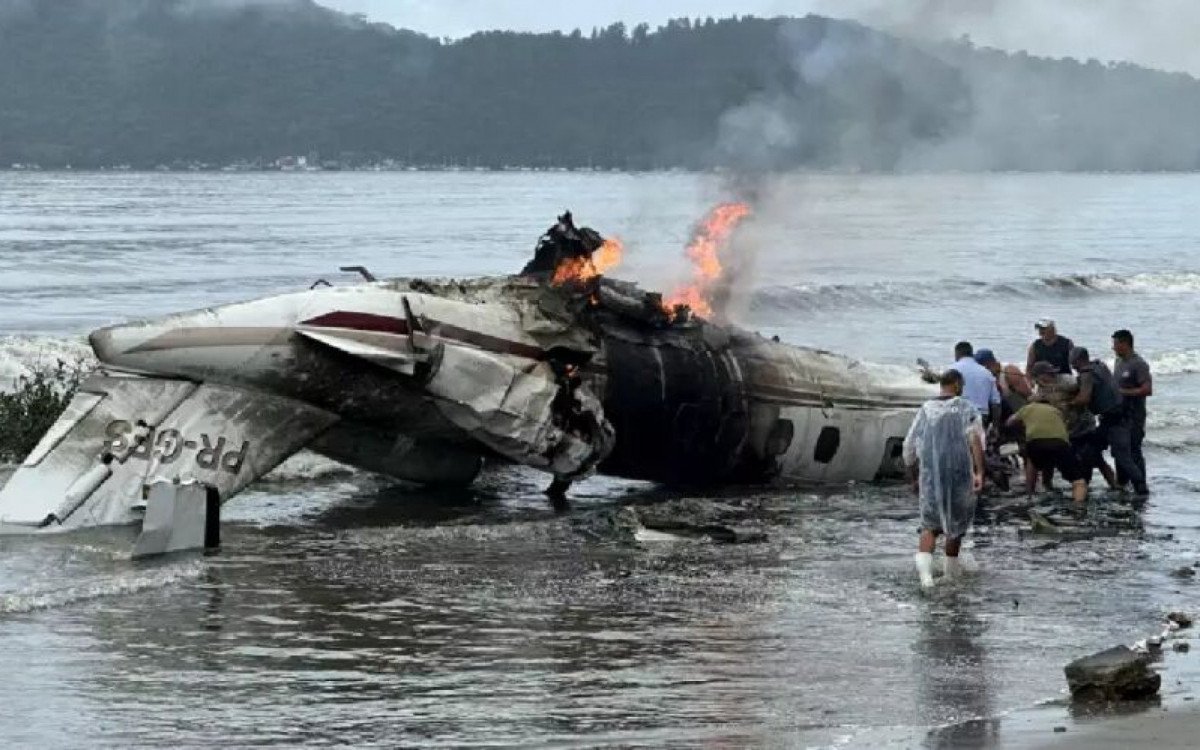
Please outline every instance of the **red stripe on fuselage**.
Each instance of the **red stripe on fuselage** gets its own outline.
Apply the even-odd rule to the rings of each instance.
[[[409,327],[406,319],[367,313],[340,311],[335,311],[304,321],[302,325],[381,332],[402,335],[409,334]]]
[[[426,333],[472,345],[490,351],[540,360],[545,359],[545,353],[540,347],[493,336],[424,317],[422,321]],[[302,325],[380,332],[407,336],[410,330],[406,319],[368,313],[341,311],[335,311],[304,321]]]

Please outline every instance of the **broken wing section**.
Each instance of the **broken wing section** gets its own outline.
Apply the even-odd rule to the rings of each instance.
[[[430,373],[426,388],[443,415],[489,448],[514,461],[570,479],[588,475],[609,454],[615,442],[615,433],[595,395],[565,368],[557,373],[551,363],[443,343]]]
[[[144,509],[143,486],[154,480],[198,481],[216,488],[222,501],[239,492],[337,421],[337,416],[299,402],[240,389],[181,380],[104,374],[91,377],[83,384],[64,413],[0,492],[0,525],[39,528],[74,528],[131,523],[139,520]]]

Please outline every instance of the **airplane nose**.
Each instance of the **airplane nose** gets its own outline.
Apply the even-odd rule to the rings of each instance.
[[[88,338],[96,358],[103,364],[117,367],[126,366],[140,366],[146,363],[134,363],[139,347],[143,346],[157,334],[161,332],[158,327],[143,323],[132,325],[127,324],[107,327],[93,331]]]
[[[108,364],[113,364],[112,360],[114,356],[113,340],[110,328],[103,328],[92,332],[88,338],[89,343],[96,357],[101,363]]]

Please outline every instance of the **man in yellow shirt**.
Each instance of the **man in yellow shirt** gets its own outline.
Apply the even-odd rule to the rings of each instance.
[[[1076,502],[1085,502],[1087,495],[1087,485],[1083,478],[1083,474],[1069,441],[1069,434],[1061,410],[1043,400],[1044,396],[1038,395],[1008,420],[1009,427],[1023,427],[1026,440],[1027,459],[1040,472],[1058,470],[1065,480],[1071,483],[1073,497]],[[1026,493],[1033,495],[1033,484],[1028,484]]]

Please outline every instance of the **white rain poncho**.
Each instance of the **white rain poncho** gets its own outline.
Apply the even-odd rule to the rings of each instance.
[[[972,485],[972,459],[969,440],[983,441],[982,423],[978,411],[971,403],[960,397],[927,401],[919,410],[904,441],[904,460],[910,466],[919,460],[919,501],[922,528],[941,531],[951,538],[961,537],[969,529],[975,511],[975,498]]]

